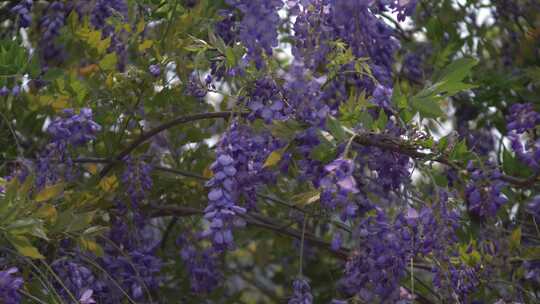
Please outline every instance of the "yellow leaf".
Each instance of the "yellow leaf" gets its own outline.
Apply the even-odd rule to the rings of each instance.
[[[210,170],[209,166],[205,168],[203,172],[203,176],[206,178],[210,178],[214,175],[213,174],[212,170]]]
[[[55,207],[49,204],[45,204],[40,207],[37,211],[37,217],[48,220],[51,222],[55,222],[57,218],[57,211]]]
[[[118,61],[116,54],[117,53],[110,53],[106,55],[105,55],[101,61],[99,63],[100,68],[106,71],[114,70]]]
[[[107,77],[106,82],[106,84],[108,88],[112,88],[113,84],[113,80],[114,80],[111,72]]]
[[[99,69],[99,67],[95,64],[90,64],[83,67],[79,68],[78,73],[82,76],[88,76],[98,71]]]
[[[302,193],[296,195],[292,197],[293,202],[299,205],[306,205],[311,204],[318,201],[320,198],[320,194],[321,194],[319,190],[313,190]]]
[[[269,155],[265,162],[263,166],[263,168],[268,167],[274,166],[274,165],[278,164],[282,157],[283,151],[281,150],[275,150]]]
[[[65,96],[61,96],[56,99],[56,100],[51,102],[50,104],[53,108],[57,112],[66,108],[69,106],[69,97]]]
[[[35,200],[35,201],[40,202],[49,200],[56,197],[62,193],[64,189],[64,185],[63,183],[59,183],[52,186],[47,187],[42,190],[36,195]]]
[[[518,248],[519,247],[521,242],[522,232],[520,227],[519,227],[513,231],[511,235],[510,247],[514,249]]]
[[[42,255],[40,253],[30,242],[26,237],[20,235],[16,235],[8,234],[6,236],[12,245],[16,248],[18,252],[27,257],[29,257],[33,259],[43,259],[46,258]]]
[[[141,19],[137,25],[137,34],[138,34],[144,31],[145,27],[145,23],[144,19]]]
[[[153,41],[151,40],[145,40],[138,46],[138,50],[141,52],[143,52],[147,49],[153,46]]]
[[[95,164],[88,164],[85,166],[88,171],[92,174],[95,175],[97,172],[97,165]]]
[[[127,32],[129,33],[131,32],[131,28],[130,24],[127,24],[127,23],[123,25],[123,29]]]
[[[79,240],[82,248],[91,252],[97,255],[98,256],[103,256],[103,250],[101,246],[94,241],[87,238],[81,237]]]
[[[112,175],[113,176],[106,177],[101,180],[99,184],[100,188],[104,191],[107,192],[111,192],[115,190],[118,186],[118,184],[116,176]]]

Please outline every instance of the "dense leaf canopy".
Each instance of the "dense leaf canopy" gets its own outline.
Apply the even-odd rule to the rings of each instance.
[[[540,1],[532,0],[72,0],[0,1],[0,299],[0,303],[133,303],[403,303],[540,303]]]

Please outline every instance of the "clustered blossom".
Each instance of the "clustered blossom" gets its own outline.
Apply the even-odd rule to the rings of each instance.
[[[157,290],[160,280],[159,275],[161,271],[162,264],[161,260],[152,253],[144,250],[132,249],[130,251],[124,252],[112,251],[102,258],[102,267],[108,271],[117,282],[121,285],[122,289],[128,293],[133,300],[142,301],[148,297],[148,292]],[[121,291],[113,285],[114,287],[109,296],[112,303],[117,303],[125,297]]]
[[[22,278],[17,276],[18,270],[15,266],[7,269],[0,272],[0,302],[7,304],[20,304],[21,296],[17,291],[23,286],[24,282]]]
[[[62,280],[62,285],[55,280],[51,280],[55,283],[55,287],[66,302],[71,300],[69,293],[77,298],[81,304],[92,304],[96,303],[92,296],[96,290],[101,290],[103,287],[103,283],[96,278],[90,269],[83,265],[72,260],[60,259],[53,262],[51,266],[57,275]]]
[[[76,114],[74,110],[70,109],[64,110],[63,117],[59,117],[51,122],[47,129],[47,133],[51,135],[53,142],[64,143],[75,147],[83,145],[95,139],[96,134],[102,129],[97,123],[93,121],[93,114],[91,108],[82,108],[79,114]]]
[[[525,279],[535,283],[536,284],[540,284],[540,260],[527,260],[523,262],[523,268],[525,271],[524,277]]]
[[[186,95],[192,96],[199,99],[203,99],[208,93],[210,88],[214,89],[212,84],[212,79],[211,75],[207,75],[204,80],[204,83],[199,77],[198,73],[192,73],[186,85]]]
[[[399,298],[399,284],[401,279],[406,273],[406,268],[410,254],[408,250],[409,244],[407,240],[407,231],[404,229],[396,229],[382,210],[378,210],[376,216],[364,219],[357,227],[357,234],[361,239],[360,246],[355,250],[350,258],[347,262],[345,268],[344,276],[341,281],[344,293],[360,296],[363,300],[368,302],[385,301],[390,302]]]
[[[417,49],[413,51],[406,54],[403,59],[402,66],[401,70],[405,77],[406,77],[413,82],[418,84],[422,83],[422,80],[432,72],[432,68],[428,64],[428,58],[432,56],[433,48],[428,44],[420,44]]]
[[[540,219],[540,195],[536,195],[527,205],[527,211],[537,218]]]
[[[209,202],[208,206],[205,210],[205,218],[210,221],[210,228],[204,234],[210,237],[216,250],[224,250],[234,248],[232,230],[236,223],[238,223],[237,215],[242,214],[246,212],[245,208],[238,206],[237,202],[238,196],[237,192],[238,186],[236,178],[235,178],[237,171],[234,165],[234,160],[225,148],[224,151],[219,151],[216,161],[212,164],[211,168],[214,173],[212,179],[207,182],[206,186],[211,189],[208,195]]]
[[[185,233],[184,236],[180,236],[176,243],[182,247],[180,254],[182,260],[188,272],[191,285],[191,290],[196,293],[208,293],[215,289],[220,283],[223,276],[218,267],[219,256],[213,248],[197,249],[193,243],[189,241]]]
[[[162,279],[160,275],[163,264],[162,259],[156,256],[156,252],[159,242],[159,235],[155,229],[152,229],[148,220],[135,222],[132,226],[125,223],[126,218],[113,217],[110,231],[108,237],[114,244],[107,242],[103,243],[104,251],[104,256],[97,259],[102,268],[106,270],[118,284],[113,284],[108,276],[103,278],[106,283],[107,288],[100,293],[96,292],[96,296],[99,297],[98,303],[112,304],[121,302],[125,297],[124,292],[128,293],[131,298],[138,302],[143,301],[148,299],[148,292],[153,292],[157,290]],[[121,291],[117,285],[120,285]]]
[[[333,209],[337,207],[344,208],[342,215],[342,219],[345,220],[354,216],[357,210],[357,206],[349,198],[349,196],[359,192],[355,179],[353,175],[354,169],[354,164],[352,160],[343,158],[338,158],[324,167],[326,174],[320,181],[320,186],[322,190],[321,197],[321,202],[326,208]]]
[[[267,77],[265,78],[259,79],[255,82],[253,91],[250,95],[247,105],[251,111],[249,115],[250,119],[261,118],[263,119],[265,123],[271,123],[275,120],[285,120],[288,116],[290,109],[286,107],[277,85],[272,79]]]
[[[263,54],[270,56],[272,55],[272,48],[278,45],[278,29],[280,18],[277,11],[283,6],[282,0],[226,0],[226,3],[237,9],[243,14],[239,26],[239,38],[247,50],[248,55],[255,63],[258,68],[264,67]]]
[[[124,18],[128,17],[127,16],[128,10],[127,4],[125,0],[97,0],[95,6],[91,13],[90,19],[93,26],[97,28],[104,29],[104,36],[107,37],[111,35],[114,28],[112,25],[107,25],[107,18],[114,16],[120,16]]]
[[[353,295],[357,295],[366,301],[396,301],[403,298],[399,283],[405,274],[405,270],[412,257],[434,257],[441,261],[449,261],[448,255],[453,253],[447,249],[457,242],[456,231],[459,226],[459,214],[448,207],[448,194],[440,190],[438,194],[439,200],[430,205],[417,210],[411,207],[399,213],[392,220],[382,209],[374,208],[375,215],[362,220],[356,229],[355,234],[361,240],[346,265],[344,276],[341,281],[344,292]],[[438,282],[438,286],[442,287],[444,283]],[[436,273],[441,270],[437,268]]]
[[[26,28],[30,26],[32,18],[32,12],[33,0],[23,0],[12,8],[11,11],[18,16],[19,27],[24,28]]]
[[[508,137],[510,140],[512,150],[516,153],[517,158],[527,165],[527,166],[535,171],[540,171],[540,140],[532,138],[528,133],[533,131],[540,123],[540,114],[534,110],[533,104],[529,103],[524,104],[515,104],[511,106],[510,113],[507,118]]]
[[[10,91],[6,86],[2,86],[4,87],[0,88],[0,97],[7,96],[10,92]]]
[[[399,45],[392,29],[372,12],[377,10],[372,7],[373,1],[359,1],[349,0],[345,1],[319,0],[311,2],[310,6],[297,8],[300,12],[294,26],[295,36],[295,45],[292,53],[306,62],[308,67],[317,67],[326,62],[327,56],[333,47],[331,43],[338,40],[344,41],[357,58],[369,57],[373,75],[382,85],[392,87],[391,77],[394,54]],[[370,94],[375,83],[357,78],[355,79],[356,85],[365,86]],[[350,22],[350,20],[358,20],[358,22]],[[388,4],[384,3],[383,8]]]
[[[141,160],[137,160],[130,157],[127,157],[125,161],[126,165],[125,169],[121,177],[122,182],[125,186],[133,207],[137,208],[147,196],[147,193],[151,190],[153,182],[151,176],[152,166],[149,164]]]
[[[540,124],[540,114],[534,110],[533,104],[529,103],[521,104],[513,104],[510,108],[510,113],[508,117],[507,128],[510,131],[514,131],[519,134],[533,129]]]
[[[61,28],[64,26],[66,19],[66,8],[63,2],[59,1],[54,1],[49,3],[39,25],[42,33],[41,38],[39,42],[42,53],[42,56],[45,62],[62,61],[64,56],[63,46],[59,45],[55,40],[59,36]]]
[[[434,271],[434,276],[433,283],[436,288],[441,289],[442,282],[446,281],[451,286],[450,297],[461,302],[466,302],[470,294],[475,291],[480,282],[478,274],[478,270],[476,267],[472,267],[462,264],[456,266],[450,263],[448,271],[443,272],[438,270]]]
[[[501,172],[497,169],[490,168],[489,164],[486,165],[489,167],[483,170],[474,166],[472,162],[469,162],[467,169],[470,175],[470,180],[465,190],[465,195],[468,206],[468,211],[474,215],[481,218],[494,217],[501,206],[506,203],[508,199],[502,194],[502,189],[506,186],[505,182],[501,180]]]
[[[413,14],[417,4],[417,0],[379,0],[378,3],[379,6],[383,5],[387,5],[389,9],[390,9],[395,13],[397,13],[397,17],[398,21],[404,21],[406,17],[411,15]]]
[[[50,265],[62,282],[62,285],[56,280],[52,280],[53,284],[59,295],[68,302],[74,297],[82,304],[112,304],[121,303],[127,294],[133,300],[142,303],[149,299],[149,293],[155,292],[162,281],[160,274],[163,263],[155,254],[159,239],[159,235],[155,229],[151,228],[147,222],[139,222],[132,226],[126,223],[127,217],[121,218],[112,214],[111,221],[111,228],[106,237],[107,241],[99,242],[105,253],[101,256],[97,257],[91,254],[77,251],[81,256],[73,255],[63,255],[64,249],[70,246],[68,242],[64,243],[65,248],[60,251],[62,255]],[[94,259],[96,266],[93,262],[82,263]]]
[[[313,297],[311,293],[311,288],[307,280],[303,279],[296,279],[293,283],[293,296],[289,299],[288,304],[312,304],[313,302]]]
[[[520,136],[514,133],[510,133],[508,137],[509,137],[512,149],[515,153],[518,159],[520,160],[530,168],[538,172],[540,169],[540,140],[533,140],[531,139],[524,142]]]
[[[39,188],[47,184],[53,184],[60,178],[59,173],[59,165],[63,165],[66,167],[64,171],[65,178],[71,178],[72,172],[72,160],[69,150],[83,146],[96,138],[97,133],[101,130],[100,125],[93,121],[93,117],[92,110],[88,108],[82,108],[77,115],[73,109],[68,109],[64,110],[63,115],[54,119],[48,126],[46,131],[51,137],[51,142],[46,146],[45,150],[39,157],[37,161],[37,176],[36,183]]]
[[[155,64],[154,65],[150,65],[148,69],[150,73],[152,76],[157,78],[158,77],[161,75],[161,69],[159,65]]]
[[[204,234],[211,238],[215,249],[220,250],[233,248],[232,227],[237,226],[243,226],[243,221],[237,215],[245,213],[246,209],[256,209],[256,191],[259,186],[274,180],[274,174],[264,168],[264,164],[269,154],[283,146],[269,134],[265,132],[258,134],[246,126],[240,125],[235,122],[221,138],[218,144],[216,161],[210,167],[214,175],[205,185],[211,189],[208,195],[209,203],[205,211],[205,218],[210,221],[210,228]]]
[[[101,29],[103,37],[111,37],[111,43],[108,52],[114,52],[117,54],[118,62],[118,70],[124,71],[127,59],[127,43],[122,39],[121,34],[125,32],[123,29],[120,33],[115,33],[115,28],[113,24],[110,24],[106,21],[113,16],[121,20],[126,20],[128,16],[128,8],[126,0],[98,0],[96,3],[94,8],[91,13],[90,18],[92,24],[96,29]]]

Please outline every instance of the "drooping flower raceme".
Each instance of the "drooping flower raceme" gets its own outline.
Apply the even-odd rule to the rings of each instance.
[[[127,49],[126,42],[121,38],[119,34],[115,33],[115,28],[113,24],[108,23],[108,18],[115,17],[123,21],[127,19],[128,15],[128,8],[127,1],[123,0],[97,0],[93,9],[90,15],[90,21],[95,28],[101,30],[103,38],[111,37],[111,43],[108,51],[117,53],[119,71],[120,70],[124,70],[127,58]]]
[[[540,124],[540,114],[534,110],[533,104],[529,103],[521,104],[513,104],[510,108],[510,114],[507,119],[507,129],[510,131],[514,131],[519,134],[535,128],[536,126]]]
[[[89,268],[73,260],[68,260],[63,258],[52,262],[51,267],[62,281],[62,285],[55,280],[50,280],[56,284],[54,284],[59,294],[68,302],[72,300],[69,293],[82,303],[85,302],[89,304],[96,303],[92,296],[96,291],[99,292],[103,287],[103,282],[101,282],[97,279]]]
[[[481,218],[491,217],[495,216],[500,207],[507,202],[507,199],[502,192],[502,189],[507,185],[501,178],[501,172],[496,169],[490,168],[484,169],[484,170],[477,168],[470,162],[467,168],[470,174],[470,180],[465,190],[465,194],[468,205],[468,209],[470,213]]]
[[[342,215],[342,219],[346,220],[346,219],[351,218],[356,214],[357,208],[356,204],[351,200],[350,196],[358,192],[356,181],[353,175],[354,169],[354,164],[352,160],[343,158],[338,158],[324,167],[326,174],[320,181],[320,186],[322,190],[321,195],[321,202],[325,207],[330,209],[343,208]]]
[[[525,104],[514,104],[510,109],[510,113],[507,118],[507,129],[509,130],[508,137],[510,140],[512,150],[516,153],[517,158],[527,165],[530,168],[537,172],[540,171],[540,140],[529,134],[531,132],[540,124],[540,113],[536,112],[532,104],[530,102]]]
[[[54,119],[47,128],[47,132],[51,137],[51,141],[46,147],[44,151],[39,157],[37,161],[37,172],[36,184],[38,188],[46,185],[55,183],[62,177],[69,179],[72,177],[72,160],[70,150],[83,146],[96,138],[97,133],[101,130],[100,125],[93,121],[93,117],[92,110],[88,108],[82,108],[77,115],[74,110],[70,109],[64,110],[63,115]],[[60,170],[60,165],[65,166],[64,171]],[[61,177],[60,173],[65,173]]]
[[[254,61],[257,67],[262,68],[264,65],[263,54],[272,55],[272,48],[278,46],[278,29],[280,18],[277,11],[283,6],[282,0],[226,0],[227,3],[242,12],[242,17],[239,26],[239,38],[247,49],[247,53],[250,59]]]
[[[196,293],[208,293],[215,289],[221,282],[223,275],[218,268],[219,256],[218,252],[211,248],[197,249],[190,238],[189,240],[190,233],[185,233],[177,239],[177,244],[182,247],[180,253],[181,258],[188,272],[192,291]]]
[[[245,213],[246,209],[237,205],[237,196],[238,186],[236,176],[237,171],[234,165],[235,161],[230,153],[229,154],[225,146],[222,151],[219,151],[216,161],[212,164],[211,168],[214,173],[212,179],[207,182],[206,186],[210,188],[208,196],[209,201],[208,206],[205,210],[205,217],[210,223],[210,227],[204,234],[211,237],[213,245],[216,250],[222,251],[227,249],[231,249],[234,247],[232,229],[237,221],[236,215]]]
[[[42,56],[45,62],[51,62],[62,61],[64,56],[65,56],[63,46],[59,45],[55,40],[59,36],[61,28],[64,26],[66,17],[65,4],[60,1],[53,1],[47,6],[45,14],[42,17],[39,24],[42,34],[40,41],[40,49],[42,52]]]
[[[377,210],[377,215],[363,220],[357,228],[356,234],[362,239],[358,248],[346,263],[344,276],[341,281],[341,284],[344,292],[351,295],[359,295],[364,301],[371,302],[390,302],[399,298],[399,284],[401,279],[405,274],[407,264],[410,253],[407,249],[409,245],[404,229],[396,229],[382,210]]]
[[[127,193],[129,197],[134,208],[137,208],[146,197],[148,193],[152,187],[152,180],[151,176],[152,166],[149,164],[141,160],[137,160],[130,157],[126,158],[126,167],[121,177],[122,182],[126,187]]]
[[[17,276],[18,269],[16,267],[12,267],[7,269],[0,272],[0,301],[5,304],[20,304],[21,296],[17,291],[23,286],[24,282],[22,278]]]
[[[19,27],[24,28],[26,28],[30,26],[32,18],[32,12],[33,0],[23,0],[12,8],[11,11],[17,15],[19,19]]]
[[[293,283],[293,296],[289,299],[288,304],[312,304],[313,302],[313,297],[311,293],[311,288],[308,282],[304,279],[296,279]]]

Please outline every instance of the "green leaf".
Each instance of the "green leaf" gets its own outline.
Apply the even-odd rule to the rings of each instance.
[[[399,83],[396,83],[393,90],[392,100],[393,104],[397,105],[398,107],[398,109],[404,109],[408,107],[407,98],[406,96],[402,94],[401,89]]]
[[[53,81],[60,77],[64,75],[65,71],[61,69],[57,68],[51,68],[50,70],[49,68],[43,77],[44,80],[49,81]]]
[[[64,212],[59,215],[55,226],[50,229],[56,232],[79,232],[84,230],[88,228],[92,221],[95,215],[95,210],[90,212],[82,213],[75,214],[71,212]]]
[[[413,97],[411,104],[412,108],[418,111],[422,117],[431,118],[435,118],[440,117],[444,115],[444,113],[441,109],[439,104],[436,99],[430,98],[419,98]]]
[[[322,135],[318,135],[321,141],[321,143],[314,148],[310,153],[310,157],[315,160],[322,161],[320,162],[326,163],[336,158],[337,152],[335,146],[330,142]]]
[[[379,115],[377,121],[375,122],[375,126],[380,130],[385,130],[388,120],[387,116],[383,109],[382,108],[379,112]]]
[[[104,56],[104,57],[99,63],[100,68],[106,71],[111,71],[115,69],[116,67],[117,62],[117,58],[116,53],[110,53]]]
[[[528,177],[532,175],[533,171],[527,166],[520,161],[507,150],[505,148],[503,151],[503,159],[502,166],[503,170],[506,174],[518,177]]]
[[[293,120],[288,120],[286,121],[274,121],[272,126],[270,128],[271,133],[276,137],[289,141],[294,139],[295,135],[303,129],[302,125],[298,122]]]
[[[34,259],[44,259],[45,257],[39,252],[37,248],[34,247],[26,237],[19,235],[7,234],[6,237],[11,244],[15,247],[18,252],[24,256]]]
[[[475,85],[463,83],[462,80],[469,74],[472,67],[477,64],[476,60],[468,58],[461,58],[448,65],[441,73],[441,75],[436,82],[432,85],[423,89],[411,98],[411,107],[419,112],[422,117],[433,118],[437,118],[443,116],[444,112],[441,110],[439,102],[446,97],[452,96],[461,91],[467,90],[476,87]]]
[[[338,142],[342,142],[346,140],[347,138],[347,134],[344,129],[341,123],[336,119],[332,117],[328,117],[327,122],[327,126],[330,133]]]
[[[463,161],[469,159],[471,152],[470,152],[465,140],[461,140],[460,142],[455,145],[451,152],[449,156],[450,160],[454,160]]]
[[[461,58],[456,60],[451,63],[445,68],[444,68],[440,74],[441,75],[437,81],[438,82],[457,83],[464,79],[470,72],[473,67],[478,64],[478,60],[471,58]]]
[[[22,235],[26,234],[35,236],[43,239],[48,240],[48,238],[43,227],[43,223],[41,220],[32,218],[21,219],[17,220],[9,225],[5,228],[10,234],[15,235]]]

